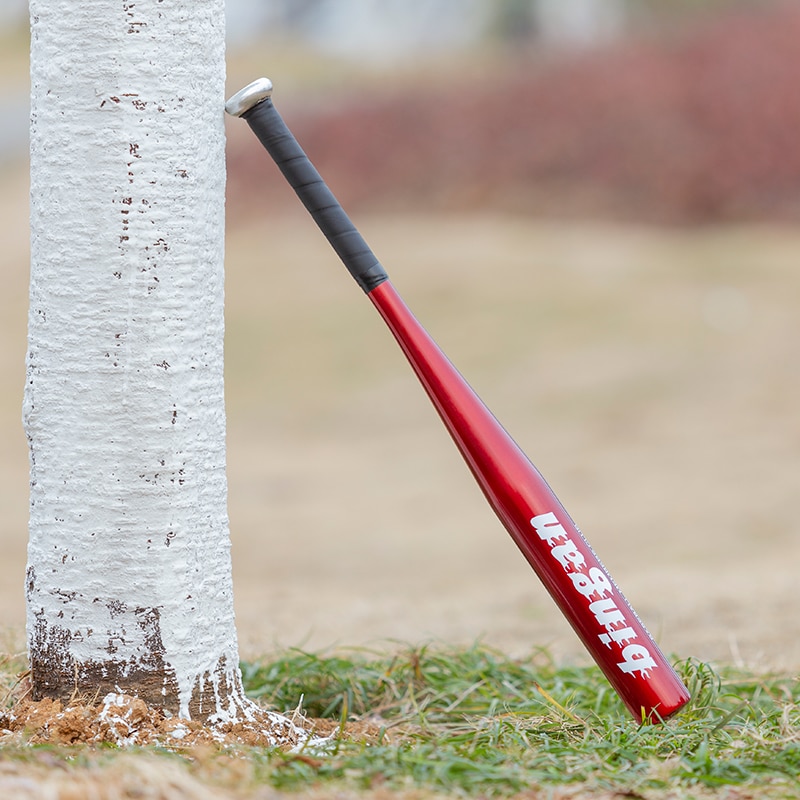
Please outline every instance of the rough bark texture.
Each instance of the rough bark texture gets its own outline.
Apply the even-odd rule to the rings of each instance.
[[[28,351],[24,417],[31,459],[31,505],[27,589],[29,646],[35,696],[67,697],[74,692],[126,691],[185,714],[226,714],[241,701],[233,614],[225,470],[225,422],[223,393],[224,57],[223,1],[31,0],[31,205],[32,251]]]

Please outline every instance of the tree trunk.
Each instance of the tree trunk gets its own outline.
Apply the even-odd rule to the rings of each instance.
[[[181,715],[206,720],[237,716],[244,707],[234,622],[227,513],[223,381],[224,85],[224,0],[122,0],[31,0],[31,283],[24,421],[30,449],[31,481],[27,602],[29,646],[34,698],[124,691]]]

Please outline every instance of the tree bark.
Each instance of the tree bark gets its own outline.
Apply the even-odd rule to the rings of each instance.
[[[24,411],[31,466],[29,553],[26,586],[29,646],[34,698],[124,691],[189,718],[235,718],[244,706],[233,612],[227,505],[223,384],[224,86],[224,0],[80,0],[31,0],[31,265],[29,335]]]

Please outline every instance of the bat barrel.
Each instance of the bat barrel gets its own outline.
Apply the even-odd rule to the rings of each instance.
[[[401,347],[489,503],[570,624],[631,713],[639,720],[657,721],[675,714],[690,698],[687,690],[541,474],[411,313],[389,280],[368,295]]]

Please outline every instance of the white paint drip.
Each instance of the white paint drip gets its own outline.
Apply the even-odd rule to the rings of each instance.
[[[181,740],[185,738],[191,731],[183,724],[179,722],[169,733],[170,737],[177,740]]]
[[[108,693],[104,698],[101,710],[98,716],[98,721],[106,723],[118,746],[132,746],[137,744],[137,727],[133,719],[134,715],[134,708],[132,704],[132,698],[123,694]]]

